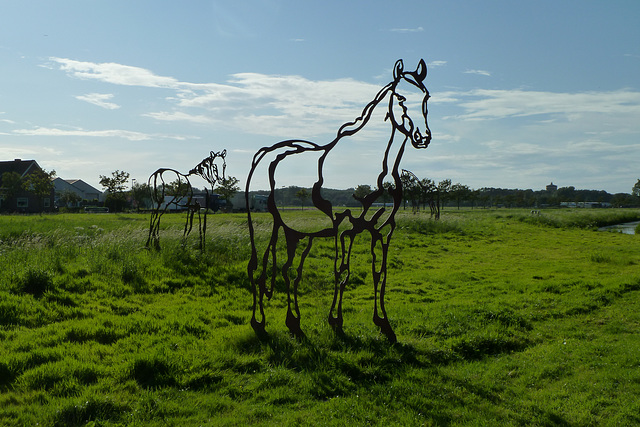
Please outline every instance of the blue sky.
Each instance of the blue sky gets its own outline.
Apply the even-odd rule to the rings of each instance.
[[[473,188],[490,187],[541,189],[551,181],[560,186],[628,193],[640,175],[640,2],[634,0],[580,1],[316,1],[273,0],[221,1],[98,0],[20,1],[7,0],[0,3],[0,160],[36,159],[42,167],[68,179],[80,178],[99,188],[99,175],[108,175],[116,169],[128,171],[139,183],[160,166],[187,171],[211,152],[228,149],[227,172],[244,182],[254,151],[289,137],[329,143],[340,125],[354,119],[380,88],[391,80],[394,61],[402,58],[407,69],[415,67],[421,57],[428,63],[429,123],[434,138],[427,150],[407,150],[402,166],[420,177],[459,182]],[[345,144],[343,158],[328,168],[330,187],[341,188],[374,183],[364,169],[376,169],[389,130],[382,121],[371,125],[373,132]],[[284,172],[277,185],[306,184],[300,168]]]

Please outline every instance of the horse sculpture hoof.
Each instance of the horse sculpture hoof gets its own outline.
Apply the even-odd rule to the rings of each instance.
[[[387,318],[382,318],[374,315],[374,324],[380,328],[381,333],[385,335],[390,343],[397,343],[397,338]]]
[[[343,330],[343,321],[342,317],[338,318],[331,315],[330,315],[328,319],[329,324],[335,332],[342,332]]]
[[[305,336],[300,326],[300,318],[294,316],[292,312],[288,312],[287,314],[285,323],[289,330],[291,334],[297,338],[301,338]]]
[[[265,321],[259,322],[254,318],[252,318],[251,321],[251,325],[255,333],[260,337],[266,335],[265,326]]]

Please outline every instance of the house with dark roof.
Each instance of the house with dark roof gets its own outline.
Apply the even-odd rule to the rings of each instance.
[[[54,192],[53,185],[49,194],[45,196],[35,194],[33,190],[24,187],[24,183],[30,174],[44,172],[35,160],[26,160],[16,159],[12,161],[0,161],[0,211],[5,212],[34,213],[47,212],[54,210]]]
[[[75,207],[80,206],[82,200],[91,201],[97,200],[100,201],[103,199],[103,193],[81,179],[63,179],[58,177],[53,180],[53,182],[55,189],[55,195],[56,205],[60,207],[59,198],[65,192],[69,191],[74,193],[79,197],[79,201]]]

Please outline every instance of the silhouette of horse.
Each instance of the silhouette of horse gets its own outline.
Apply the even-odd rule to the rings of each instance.
[[[154,207],[153,211],[151,215],[149,234],[146,246],[148,249],[152,244],[155,249],[160,249],[159,236],[160,218],[171,208],[181,210],[185,208],[188,212],[183,234],[183,238],[186,238],[192,230],[193,223],[193,219],[196,209],[199,213],[200,205],[193,198],[193,191],[188,175],[181,173],[174,169],[168,168],[160,168],[150,175],[148,182],[152,203]]]
[[[253,293],[253,312],[251,324],[256,333],[263,334],[265,329],[264,297],[271,298],[277,273],[276,248],[279,232],[283,230],[287,258],[281,269],[287,289],[288,308],[285,323],[293,335],[302,336],[297,295],[298,286],[301,280],[304,262],[311,249],[313,240],[318,237],[332,237],[335,243],[334,274],[334,296],[329,315],[329,324],[338,332],[342,331],[343,322],[342,307],[343,293],[349,281],[351,249],[356,236],[366,230],[371,236],[372,273],[374,288],[374,304],[373,321],[391,342],[396,342],[396,337],[387,317],[384,302],[389,244],[395,227],[395,215],[401,204],[402,194],[402,183],[398,169],[408,140],[416,148],[426,148],[432,138],[426,119],[429,93],[424,84],[427,71],[425,62],[421,59],[415,71],[405,71],[402,60],[395,63],[392,81],[381,89],[372,101],[367,104],[358,118],[341,126],[334,140],[324,145],[302,140],[286,140],[269,147],[263,147],[254,155],[247,181],[245,194],[252,251],[248,267],[248,273]],[[391,132],[386,147],[382,151],[382,169],[377,176],[376,186],[371,193],[363,197],[355,197],[362,205],[361,213],[354,213],[349,209],[335,210],[331,202],[323,197],[321,192],[324,181],[323,172],[327,156],[338,144],[347,143],[346,139],[360,131],[369,121],[378,106],[388,108],[384,120],[391,124]],[[318,158],[317,179],[312,188],[312,204],[329,218],[328,226],[312,232],[303,231],[287,224],[277,207],[275,199],[275,171],[284,160],[296,160],[296,154],[315,152]],[[274,159],[268,165],[270,192],[267,201],[267,208],[273,218],[273,229],[266,249],[260,260],[256,247],[256,233],[252,222],[249,201],[249,189],[255,170],[266,155]],[[425,125],[415,125],[408,112],[407,99],[398,91],[401,84],[417,88],[423,95],[420,114]],[[386,190],[393,199],[393,205],[384,220],[380,220],[385,212],[385,208],[371,209],[373,202]],[[306,244],[300,255],[299,265],[292,270],[298,244],[304,240]],[[383,186],[384,178],[391,178],[393,185],[387,190]],[[266,287],[268,274],[272,283]]]
[[[219,152],[211,151],[209,156],[204,159],[186,174],[181,173],[174,169],[168,168],[160,168],[150,176],[148,183],[151,193],[151,198],[154,208],[151,216],[149,234],[146,244],[147,249],[151,244],[159,250],[159,227],[161,217],[170,209],[187,210],[187,218],[184,229],[183,238],[187,237],[192,232],[194,215],[198,213],[198,218],[200,241],[200,251],[204,250],[206,230],[207,211],[209,207],[210,197],[214,190],[215,184],[225,178],[226,164],[226,150]],[[205,180],[211,187],[211,193],[206,189],[204,224],[201,219],[200,214],[201,204],[193,197],[193,189],[189,177],[195,175]],[[218,161],[222,162],[219,168]],[[221,168],[223,175],[219,174]]]

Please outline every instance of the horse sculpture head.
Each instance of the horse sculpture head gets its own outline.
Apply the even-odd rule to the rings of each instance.
[[[213,187],[217,183],[225,179],[226,167],[226,148],[225,150],[218,152],[211,151],[209,157],[205,158],[197,165],[189,171],[189,175],[195,175],[199,176],[209,183]]]
[[[421,59],[415,71],[404,71],[403,60],[398,60],[394,67],[394,80],[391,85],[392,95],[390,99],[389,112],[388,117],[391,121],[395,129],[404,134],[411,142],[415,148],[426,148],[431,140],[431,132],[428,126],[427,119],[427,103],[430,96],[428,91],[424,84],[427,73],[427,68],[425,62]],[[408,105],[405,105],[407,98],[398,92],[399,86],[409,84],[412,88],[417,88],[423,95],[421,107],[421,114],[424,120],[424,128],[421,129],[421,124],[415,125],[408,112]]]

